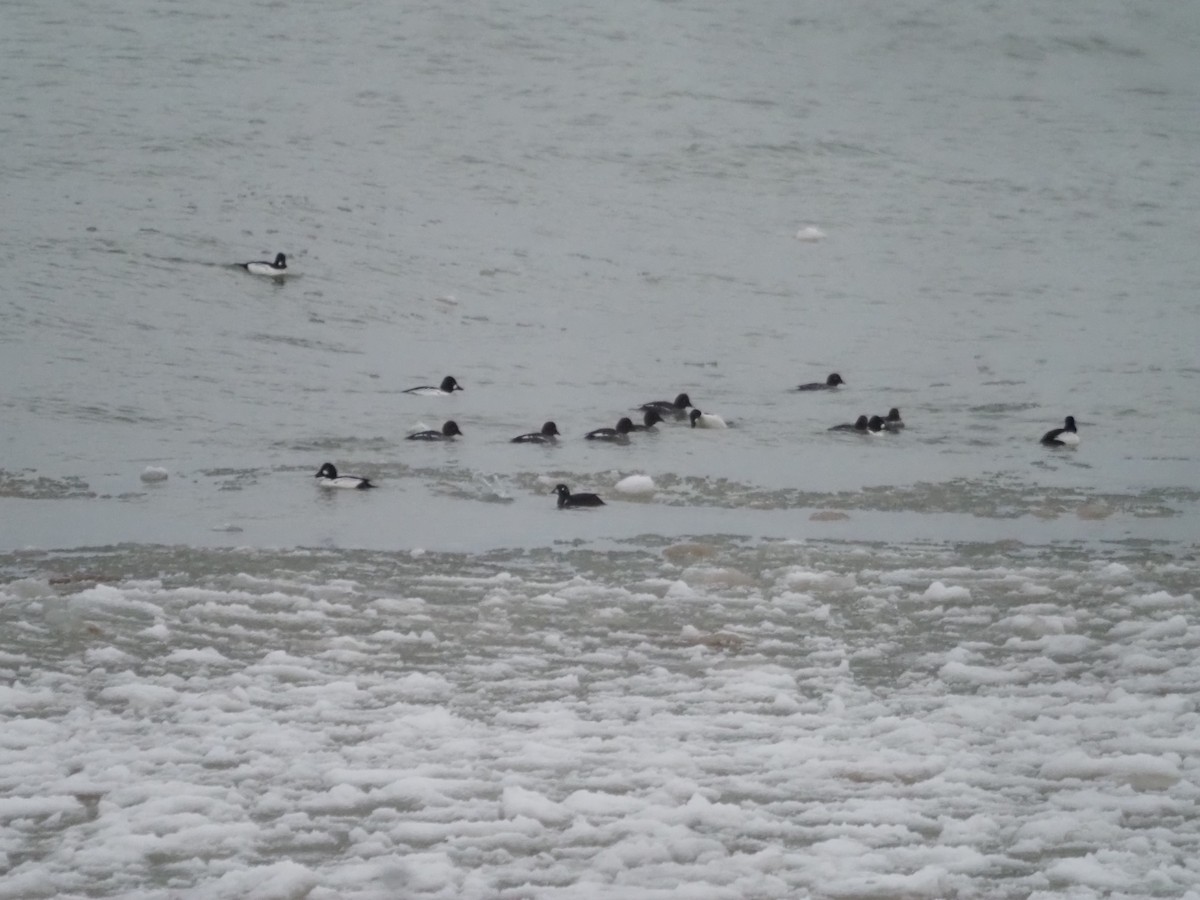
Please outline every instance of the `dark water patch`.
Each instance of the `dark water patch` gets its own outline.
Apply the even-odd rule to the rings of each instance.
[[[26,470],[22,472],[10,472],[0,468],[0,497],[19,499],[29,499],[42,500],[92,498],[98,496],[90,488],[87,482],[77,477],[54,478],[32,474],[33,470]]]
[[[1119,44],[1099,35],[1085,37],[1063,38],[1054,39],[1054,43],[1060,47],[1072,50],[1089,55],[1112,56],[1129,59],[1141,58],[1146,55],[1145,51],[1139,48]]]
[[[395,450],[397,446],[396,442],[380,436],[366,438],[358,437],[325,437],[272,442],[272,448],[308,453],[329,453],[340,452],[353,454],[358,452],[369,453],[381,453]]]
[[[249,340],[261,343],[276,343],[295,348],[325,352],[345,354],[362,354],[361,350],[329,342],[297,337],[290,335],[281,335],[258,332],[247,335]]]
[[[270,473],[264,469],[249,469],[215,468],[200,471],[200,474],[217,482],[217,489],[221,491],[238,491],[257,484],[261,478]]]
[[[1013,402],[1009,403],[989,403],[968,407],[968,411],[974,414],[994,416],[1004,416],[1016,413],[1020,413],[1040,408],[1037,403],[1028,403]],[[1025,382],[1014,382],[998,381],[996,382],[989,382],[985,384],[1000,385],[1021,384]]]

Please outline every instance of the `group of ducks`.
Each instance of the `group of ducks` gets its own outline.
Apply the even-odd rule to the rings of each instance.
[[[650,401],[637,408],[643,415],[642,424],[635,424],[630,417],[622,417],[615,426],[596,429],[587,433],[584,439],[628,443],[630,433],[656,430],[654,426],[669,419],[688,419],[692,428],[727,428],[725,421],[719,416],[704,413],[693,405],[687,393],[681,393],[672,401]],[[833,426],[829,431],[848,431],[863,434],[895,433],[906,427],[898,409],[893,407],[886,416],[859,416],[855,422]],[[324,487],[359,489],[376,487],[368,478],[339,473],[333,463],[325,462],[315,475]],[[558,509],[604,506],[604,501],[594,493],[572,493],[566,484],[559,484],[554,488]],[[1067,416],[1064,427],[1050,430],[1041,437],[1041,444],[1057,447],[1078,445],[1079,439],[1074,416]],[[418,431],[406,436],[408,440],[435,441],[451,440],[463,434],[455,420],[447,420],[440,429]],[[512,443],[554,444],[561,435],[554,421],[546,421],[539,431],[519,435],[511,439]],[[445,396],[464,389],[453,376],[446,376],[438,386],[424,385],[407,389],[403,393],[427,396]],[[798,391],[833,390],[846,382],[834,372],[825,381],[799,385]]]
[[[719,416],[705,413],[693,406],[687,393],[680,393],[673,401],[653,401],[641,405],[642,423],[636,423],[629,417],[621,417],[615,426],[596,429],[584,435],[587,440],[627,443],[631,433],[655,430],[655,426],[669,418],[688,419],[692,428],[724,429],[729,425]],[[898,409],[893,407],[886,416],[859,415],[855,422],[836,425],[829,429],[870,435],[897,432],[905,427]],[[340,474],[332,463],[325,462],[315,475],[325,487],[368,489],[376,486],[368,479],[359,476]],[[1074,447],[1080,443],[1074,416],[1067,416],[1063,427],[1050,430],[1043,435],[1040,442],[1049,447]],[[271,262],[261,260],[241,263],[240,267],[251,274],[279,278],[283,277],[287,269],[286,255],[280,251]],[[603,500],[591,493],[571,493],[566,485],[560,484],[555,487],[559,508],[604,506]],[[421,430],[408,435],[406,439],[417,441],[446,441],[464,435],[455,420],[448,420],[438,429]],[[546,421],[539,431],[519,435],[511,439],[511,443],[554,444],[561,435],[554,421]],[[446,376],[438,386],[424,385],[408,389],[403,392],[415,395],[449,395],[464,389],[453,376]],[[838,373],[832,373],[822,382],[813,382],[799,385],[796,390],[803,392],[833,390],[846,383]]]
[[[829,431],[850,431],[868,434],[877,434],[881,432],[897,432],[905,427],[897,408],[891,408],[886,416],[872,416],[860,415],[854,423],[845,423],[831,427]],[[1054,447],[1073,447],[1079,445],[1079,437],[1074,416],[1067,416],[1063,427],[1050,430],[1043,435],[1040,441],[1043,445]],[[834,373],[829,375],[825,382],[817,382],[801,385],[796,389],[802,391],[832,390],[845,383],[839,374]]]
[[[656,430],[655,426],[668,418],[681,419],[687,418],[692,428],[728,428],[726,422],[719,416],[704,413],[693,406],[687,393],[680,393],[674,400],[652,401],[637,407],[642,414],[642,423],[636,424],[628,417],[622,417],[615,426],[596,429],[587,433],[584,439],[628,444],[630,433]],[[367,478],[355,475],[341,474],[333,463],[325,462],[315,475],[323,487],[358,489],[369,489],[376,486]],[[447,420],[441,428],[417,431],[406,436],[406,440],[429,441],[447,441],[464,434],[454,420]],[[567,486],[559,484],[555,489],[559,508],[605,505],[596,494],[572,494]],[[401,393],[424,396],[447,396],[464,389],[453,376],[447,376],[437,385],[422,385],[405,390]],[[561,435],[555,421],[546,421],[539,431],[519,435],[511,439],[511,443],[554,444]]]

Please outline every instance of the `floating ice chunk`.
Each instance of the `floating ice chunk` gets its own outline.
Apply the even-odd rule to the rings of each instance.
[[[522,816],[546,823],[563,823],[571,819],[574,813],[540,793],[513,785],[504,787],[501,801],[501,806],[504,817],[509,819]]]
[[[170,630],[165,624],[161,622],[153,626],[146,628],[139,632],[140,637],[141,636],[166,642],[170,635]]]
[[[155,466],[148,466],[141,472],[140,479],[146,483],[151,483],[162,482],[168,480],[169,474],[167,469]]]
[[[0,684],[0,710],[11,712],[19,710],[27,710],[53,706],[55,699],[54,691],[49,690],[27,690],[17,687],[8,687]]]
[[[1141,610],[1191,607],[1194,603],[1194,597],[1190,594],[1185,594],[1178,596],[1173,595],[1165,591],[1158,591],[1153,593],[1139,596],[1132,598],[1128,601],[1132,607]]]
[[[176,663],[188,663],[201,665],[224,664],[229,662],[228,658],[213,647],[209,646],[205,648],[183,649],[176,650],[168,654],[163,658],[165,662]]]
[[[943,665],[939,672],[939,677],[945,682],[981,685],[1016,684],[1028,681],[1032,673],[1012,671],[990,667],[970,665],[965,663],[952,661]]]
[[[377,641],[386,643],[415,644],[419,643],[429,645],[437,644],[437,637],[432,631],[426,630],[420,633],[416,631],[402,632],[391,630],[381,630],[373,633],[372,638]]]
[[[414,672],[396,680],[395,685],[398,691],[411,701],[431,701],[448,697],[452,694],[451,686],[447,680],[439,675]]]
[[[691,566],[682,573],[682,579],[691,585],[705,587],[748,587],[756,585],[756,580],[752,575],[730,567]]]
[[[103,689],[99,694],[101,699],[111,702],[123,702],[134,708],[146,709],[174,704],[179,698],[178,692],[171,688],[148,683],[130,683],[132,684],[116,685]]]
[[[630,495],[649,495],[655,492],[656,486],[652,478],[647,475],[631,475],[618,482],[614,487],[617,492]]]
[[[211,896],[240,896],[252,900],[300,900],[310,895],[320,880],[310,869],[298,863],[288,860],[271,864],[227,872],[213,882]]]
[[[1073,617],[1069,617],[1049,615],[1037,615],[1021,613],[1006,618],[996,623],[997,628],[1010,629],[1013,633],[1031,637],[1042,637],[1050,635],[1064,635],[1068,627],[1077,627]]]
[[[1143,640],[1183,639],[1187,636],[1189,628],[1187,620],[1183,615],[1176,615],[1167,620],[1155,622],[1135,621],[1122,622],[1113,626],[1109,633],[1110,638],[1123,638],[1135,636]]]
[[[65,813],[77,812],[80,802],[72,796],[38,796],[36,797],[12,797],[0,798],[0,821],[8,822],[14,819],[44,818],[57,813]]]
[[[1133,887],[1130,876],[1120,869],[1120,861],[1115,859],[1118,864],[1116,868],[1101,863],[1095,854],[1089,854],[1084,857],[1064,859],[1057,861],[1048,867],[1045,874],[1053,885],[1080,884],[1096,888],[1119,889]]]
[[[855,573],[844,573],[820,572],[802,568],[794,568],[787,571],[780,580],[780,585],[788,589],[815,592],[819,589],[826,591],[852,591],[859,584]]]
[[[698,595],[684,580],[678,580],[673,582],[668,588],[664,596],[669,599],[695,599]]]
[[[1161,673],[1166,672],[1173,668],[1174,664],[1171,660],[1152,654],[1132,652],[1123,654],[1118,661],[1119,666],[1123,671],[1141,673]]]
[[[1089,780],[1106,777],[1127,783],[1136,790],[1160,790],[1170,787],[1180,780],[1180,759],[1177,754],[1169,753],[1159,756],[1143,753],[1103,758],[1092,757],[1081,751],[1067,751],[1046,762],[1041,766],[1040,775],[1048,779],[1059,780],[1072,779]]]
[[[447,854],[435,852],[408,853],[402,858],[406,873],[403,886],[409,891],[408,897],[420,893],[438,893],[444,896],[453,896],[458,892],[453,889],[462,878],[463,869],[456,867]],[[399,892],[393,896],[403,896]]]
[[[130,656],[114,646],[91,648],[85,651],[84,660],[89,666],[100,666],[120,664],[128,664]]]
[[[1127,566],[1114,562],[1108,564],[1098,573],[1098,577],[1106,580],[1127,582],[1132,580],[1132,572]]]
[[[970,599],[970,591],[966,588],[959,586],[947,586],[940,581],[934,581],[923,594],[924,598],[937,602],[950,601],[965,601]]]
[[[777,693],[773,699],[771,704],[774,710],[780,713],[790,713],[799,712],[803,707],[797,698],[793,695],[785,693]]]
[[[668,561],[681,565],[688,562],[710,557],[716,554],[716,548],[711,545],[694,542],[684,542],[672,545],[664,549],[663,555]]]
[[[926,866],[911,874],[895,873],[856,874],[833,880],[825,885],[825,895],[835,897],[870,897],[874,898],[907,897],[943,897],[947,895],[947,872],[939,866]]]
[[[1032,643],[1048,656],[1053,659],[1080,659],[1094,646],[1093,640],[1083,635],[1048,635]]]
[[[822,240],[826,237],[826,233],[821,229],[814,225],[809,225],[801,228],[797,231],[795,236],[797,240],[804,242],[818,242]]]

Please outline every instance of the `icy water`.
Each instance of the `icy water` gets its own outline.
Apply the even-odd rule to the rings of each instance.
[[[0,264],[0,898],[591,898],[1200,897],[1200,613],[1200,258],[1193,247],[1200,214],[1200,11],[1191,7],[756,3],[509,4],[478,9],[386,3],[237,5],[11,3],[0,9],[0,185],[5,209]],[[681,391],[734,427],[703,431],[674,420],[616,447],[581,435]],[[826,429],[898,406],[904,432],[867,438]],[[373,492],[324,490],[312,476],[325,460],[378,483]],[[560,482],[605,497],[604,509],[559,512],[550,491]],[[1036,439],[1072,414],[1080,424],[1078,449],[1045,449]],[[236,262],[289,255],[287,278],[252,277]],[[556,447],[509,444],[551,418],[564,434]],[[465,436],[445,445],[404,439],[450,418]],[[450,374],[466,389],[446,398],[401,393]],[[795,392],[836,370],[848,383],[837,391]]]

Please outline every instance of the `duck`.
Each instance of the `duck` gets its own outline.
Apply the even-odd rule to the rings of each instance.
[[[905,428],[905,424],[902,419],[898,408],[893,407],[889,411],[886,417],[884,417],[884,424],[885,430],[894,432]]]
[[[322,487],[352,489],[368,489],[376,487],[369,479],[362,477],[348,474],[340,475],[333,463],[325,462],[320,468],[314,477],[321,479],[319,483]]]
[[[557,443],[557,438],[560,434],[554,421],[547,421],[543,425],[540,431],[531,433],[523,434],[511,439],[511,443]]]
[[[403,393],[427,396],[443,396],[452,394],[455,391],[462,391],[463,389],[453,376],[446,376],[441,382],[439,386],[424,385],[411,388],[404,390]]]
[[[692,428],[725,429],[729,426],[719,415],[703,413],[699,408],[693,408],[689,415],[690,422]]]
[[[886,423],[884,418],[877,415],[872,415],[868,421],[868,431],[873,434],[878,434],[886,430]]]
[[[692,404],[687,393],[679,393],[673,401],[651,401],[639,406],[637,410],[645,412],[655,411],[664,417],[670,415],[676,418],[685,418],[687,410]]]
[[[860,415],[854,423],[845,423],[833,426],[827,430],[832,431],[852,431],[860,433],[869,433],[870,429],[869,418],[865,415]]]
[[[593,493],[578,493],[572,494],[566,484],[558,484],[553,492],[558,496],[557,505],[558,509],[569,508],[594,507],[606,505],[600,497]]]
[[[632,419],[623,416],[617,423],[615,428],[602,428],[591,431],[584,436],[588,440],[601,440],[615,442],[627,442],[629,433],[634,430]]]
[[[846,383],[838,373],[832,373],[827,378],[825,382],[814,382],[799,385],[795,390],[802,391],[833,390],[839,386]]]
[[[411,440],[436,441],[453,440],[455,436],[462,436],[463,434],[454,420],[447,420],[440,430],[425,430],[416,432],[408,435],[406,439]]]
[[[644,413],[642,424],[632,424],[631,431],[657,431],[655,425],[664,421],[662,417],[658,411],[651,409]]]
[[[273,262],[261,261],[252,261],[238,264],[250,274],[272,276],[279,276],[287,270],[286,255],[282,252],[277,253]]]
[[[1066,416],[1064,427],[1050,430],[1043,435],[1040,441],[1043,445],[1057,447],[1067,446],[1074,447],[1079,445],[1080,441],[1076,426],[1076,422],[1073,416]]]

